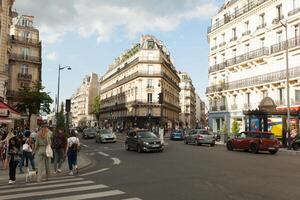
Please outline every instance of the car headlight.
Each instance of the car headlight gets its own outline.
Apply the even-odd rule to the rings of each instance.
[[[116,138],[115,132],[114,134],[113,132],[113,137]]]
[[[143,142],[144,145],[149,145],[149,143],[147,142]]]

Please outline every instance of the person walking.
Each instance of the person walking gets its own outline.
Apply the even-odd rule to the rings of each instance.
[[[29,130],[24,132],[25,141],[22,148],[23,150],[23,154],[25,163],[25,167],[29,167],[28,162],[30,162],[33,171],[35,171],[34,153],[34,142],[31,136],[31,132]]]
[[[9,140],[8,151],[8,155],[10,156],[9,165],[9,184],[14,184],[16,179],[16,169],[20,160],[20,144],[18,138],[15,136]]]
[[[36,142],[35,143],[35,155],[37,155],[38,159],[38,171],[37,182],[41,182],[42,178],[42,172],[43,168],[45,168],[46,176],[46,180],[48,180],[50,173],[49,163],[49,159],[46,152],[47,145],[51,145],[51,141],[49,133],[49,129],[46,127],[42,127],[41,131],[37,134]]]
[[[63,131],[64,130],[59,129],[57,133],[55,134],[54,135],[52,139],[52,148],[54,152],[54,173],[62,173],[61,168],[64,157],[67,144],[67,140]]]
[[[66,150],[68,159],[69,169],[70,170],[69,175],[73,175],[74,174],[73,169],[75,168],[77,175],[79,171],[78,169],[77,162],[77,154],[79,150],[80,146],[80,142],[78,137],[76,137],[76,134],[74,130],[72,130],[70,134],[70,136],[67,140],[67,148]]]

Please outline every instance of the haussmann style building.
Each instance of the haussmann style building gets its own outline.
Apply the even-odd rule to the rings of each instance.
[[[246,129],[248,125],[245,120],[245,116],[242,111],[257,109],[261,101],[267,97],[271,98],[275,103],[278,108],[285,108],[287,104],[286,75],[286,57],[285,50],[288,43],[289,58],[289,73],[290,97],[291,107],[298,109],[300,104],[300,0],[227,0],[216,15],[212,19],[212,24],[208,29],[208,38],[210,47],[209,58],[209,86],[206,92],[209,102],[209,125],[215,132],[223,129],[225,123],[230,132],[234,121],[238,122],[241,130]],[[287,26],[287,41],[285,35],[286,33],[285,26]]]
[[[125,52],[120,56],[110,65],[108,70],[102,78],[100,82],[101,112],[100,116],[102,123],[109,123],[115,128],[127,128],[136,126],[141,128],[145,128],[163,126],[170,128],[179,123],[179,115],[180,111],[179,100],[179,95],[180,89],[179,85],[180,79],[177,74],[177,72],[171,61],[169,52],[163,43],[152,36],[147,35],[141,37],[140,42]]]

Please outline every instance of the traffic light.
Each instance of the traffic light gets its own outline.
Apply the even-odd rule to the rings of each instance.
[[[149,113],[148,116],[149,119],[151,119],[151,113]]]
[[[159,93],[159,104],[162,104],[163,102],[163,93]]]

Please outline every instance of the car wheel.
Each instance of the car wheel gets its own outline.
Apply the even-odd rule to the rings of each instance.
[[[233,150],[233,146],[231,142],[227,142],[226,146],[229,151],[232,151]]]
[[[138,144],[137,149],[138,153],[142,153],[143,151],[141,146],[139,145]]]
[[[299,145],[297,144],[292,144],[292,146],[293,150],[297,151],[299,149]]]
[[[275,154],[279,151],[277,150],[270,150],[270,152],[269,150],[270,154],[274,155]]]
[[[250,146],[249,151],[250,149],[250,152],[254,153],[258,153],[259,149],[258,145],[256,143],[252,143]]]

